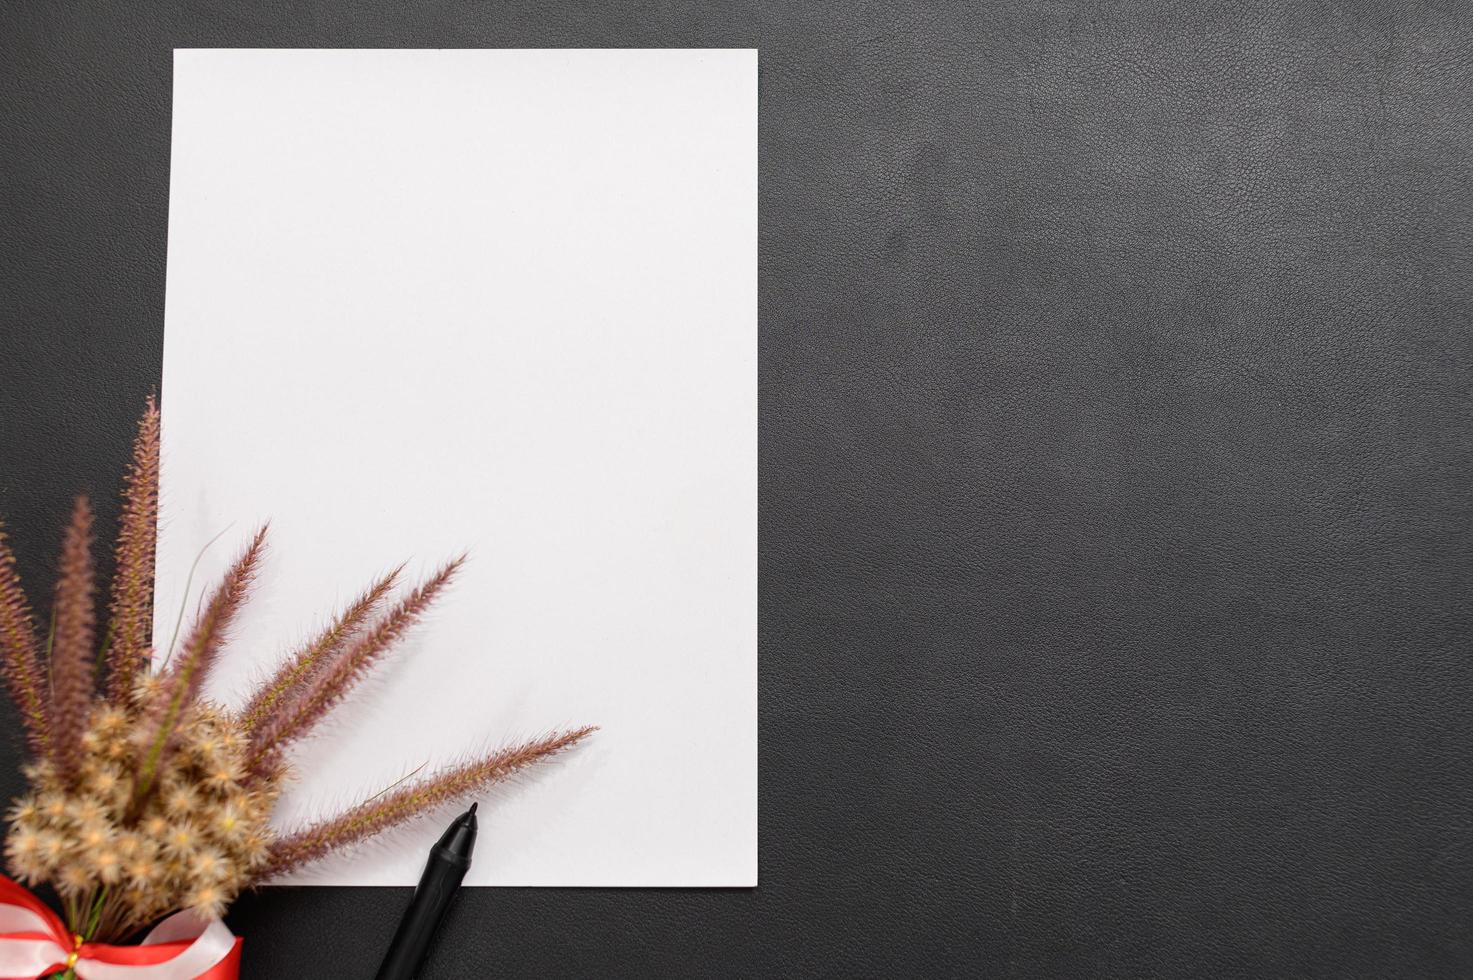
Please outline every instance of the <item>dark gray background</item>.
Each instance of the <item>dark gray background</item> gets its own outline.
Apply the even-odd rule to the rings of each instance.
[[[41,600],[70,494],[116,487],[133,418],[160,376],[173,46],[756,46],[761,52],[761,888],[755,891],[482,890],[465,895],[429,976],[790,976],[1449,977],[1473,974],[1473,503],[1472,272],[1473,16],[1466,1],[1272,4],[1020,2],[941,5],[647,2],[31,2],[0,11],[0,504]],[[313,889],[270,892],[241,902],[230,921],[247,936],[246,977],[368,976],[407,891]],[[5,764],[0,793],[19,786]]]

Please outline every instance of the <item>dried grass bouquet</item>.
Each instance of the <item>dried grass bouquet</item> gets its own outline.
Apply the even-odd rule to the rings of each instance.
[[[391,601],[402,570],[384,576],[276,671],[238,712],[202,700],[200,691],[250,590],[267,535],[263,527],[210,596],[178,648],[156,658],[150,642],[158,510],[160,415],[151,399],[139,427],[123,497],[106,631],[97,643],[91,512],[86,498],[79,498],[64,539],[49,631],[43,643],[15,570],[14,557],[0,529],[0,669],[22,720],[31,759],[25,770],[31,788],[11,809],[4,854],[13,876],[27,884],[50,884],[59,897],[69,929],[87,940],[116,941],[181,908],[218,916],[242,889],[303,865],[508,776],[585,738],[593,728],[559,732],[396,785],[332,819],[280,836],[268,824],[289,768],[288,748],[313,730],[424,612],[455,575],[463,559],[453,560],[399,599]]]

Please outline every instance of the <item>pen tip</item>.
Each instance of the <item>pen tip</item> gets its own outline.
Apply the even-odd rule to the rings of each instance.
[[[478,805],[478,801],[476,801],[471,804],[468,813],[473,814],[476,812]]]

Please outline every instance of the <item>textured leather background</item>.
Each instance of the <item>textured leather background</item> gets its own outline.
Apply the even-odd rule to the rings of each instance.
[[[1452,977],[1473,975],[1473,274],[1473,12],[1467,2],[979,3],[416,2],[11,0],[0,12],[0,499],[33,584],[47,583],[69,494],[115,488],[133,416],[160,376],[173,46],[757,46],[762,49],[761,886],[757,891],[483,890],[464,895],[429,977],[778,976]],[[369,976],[406,891],[300,889],[242,901],[231,922],[247,935],[247,977]]]

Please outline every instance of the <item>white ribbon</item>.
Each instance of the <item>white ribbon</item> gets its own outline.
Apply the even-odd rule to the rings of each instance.
[[[147,965],[114,964],[79,956],[75,965],[75,974],[82,980],[193,980],[225,958],[234,947],[235,937],[219,918],[206,919],[190,911],[181,911],[163,920],[141,941],[144,946],[169,942],[193,940],[191,944],[166,962]],[[27,980],[39,976],[43,970],[66,962],[73,949],[52,939],[32,939],[0,938],[0,977]],[[32,910],[9,903],[0,904],[0,933],[32,932],[52,935],[56,926]]]

